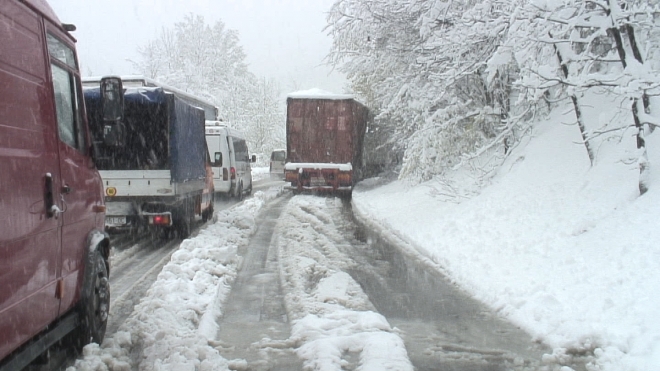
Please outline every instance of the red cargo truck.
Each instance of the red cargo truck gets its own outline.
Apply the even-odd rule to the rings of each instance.
[[[0,5],[0,357],[0,371],[21,369],[63,338],[70,339],[65,345],[79,347],[92,341],[101,342],[105,332],[109,302],[108,266],[109,240],[104,231],[105,210],[102,181],[93,161],[74,39],[69,33],[75,27],[61,23],[45,0],[1,0]],[[113,110],[110,102],[108,112]]]
[[[288,94],[287,102],[287,162],[285,166],[285,180],[291,184],[287,187],[296,193],[304,191],[329,192],[350,197],[354,184],[361,178],[363,143],[369,117],[369,110],[351,95],[331,93],[315,89]]]

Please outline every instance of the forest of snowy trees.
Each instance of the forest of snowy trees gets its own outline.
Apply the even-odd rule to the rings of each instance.
[[[337,0],[328,12],[325,30],[334,40],[326,62],[346,74],[352,91],[370,107],[375,117],[369,136],[371,143],[365,154],[366,160],[398,171],[400,178],[418,182],[440,177],[462,168],[477,169],[476,183],[487,178],[521,140],[533,133],[534,125],[554,109],[568,104],[571,108],[571,122],[580,133],[585,155],[593,166],[598,162],[600,142],[613,140],[632,141],[637,149],[624,160],[639,167],[639,193],[645,193],[648,165],[645,139],[660,123],[660,0]],[[164,28],[159,36],[139,49],[141,60],[134,65],[144,75],[190,92],[216,103],[225,122],[246,132],[253,152],[266,154],[284,146],[284,108],[278,83],[255,76],[249,71],[237,32],[226,28],[221,21],[209,26],[201,16],[189,14],[171,28]],[[617,99],[619,112],[605,120],[584,115],[585,102],[595,94]]]
[[[630,154],[629,162],[639,167],[639,193],[646,191],[645,177],[648,167],[644,137],[660,124],[660,54],[659,1],[652,0],[337,0],[328,14],[326,30],[335,40],[328,61],[348,75],[352,88],[372,109],[377,117],[371,130],[378,130],[385,153],[394,154],[386,161],[395,162],[398,154],[402,157],[400,177],[418,182],[437,177],[484,158],[480,163],[497,166],[521,139],[533,132],[533,123],[561,104],[570,103],[575,130],[581,131],[585,155],[593,165],[598,161],[597,145],[605,138],[636,142],[637,151]],[[618,98],[620,113],[605,120],[581,115],[584,98],[595,94]]]
[[[252,153],[269,154],[273,149],[285,147],[284,116],[279,87],[275,81],[259,78],[249,71],[246,61],[246,56],[240,43],[239,36],[235,30],[227,29],[221,20],[211,26],[207,24],[202,16],[189,14],[171,28],[164,28],[158,37],[139,48],[140,60],[134,62],[134,67],[145,76],[178,88],[198,96],[211,102],[218,106],[221,118],[230,126],[241,130],[245,133]]]

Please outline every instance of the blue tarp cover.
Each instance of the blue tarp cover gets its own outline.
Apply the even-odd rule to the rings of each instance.
[[[183,182],[194,179],[204,179],[206,175],[205,120],[204,111],[190,105],[171,93],[167,93],[161,88],[140,87],[126,89],[124,97],[125,114],[124,123],[131,126],[128,133],[146,138],[154,138],[153,132],[159,132],[160,128],[156,128],[152,126],[161,126],[169,132],[168,145],[169,160],[165,162],[169,165],[173,182]],[[104,124],[100,121],[101,114],[100,88],[87,88],[84,92],[85,101],[91,126]],[[131,153],[139,153],[142,148],[121,148],[122,152]],[[135,141],[127,141],[136,145],[141,145]],[[100,127],[92,130],[102,130]]]

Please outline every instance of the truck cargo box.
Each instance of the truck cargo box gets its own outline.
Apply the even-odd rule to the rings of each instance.
[[[329,93],[316,89],[289,94],[287,101],[287,163],[285,167],[285,175],[291,184],[290,188],[300,191],[305,190],[319,190],[342,191],[350,194],[353,184],[361,178],[363,141],[369,117],[369,110],[350,95]]]
[[[107,145],[104,135],[110,129],[104,126],[101,114],[99,88],[86,88],[84,94],[93,135],[99,152],[98,166],[100,170],[170,170],[172,183],[181,183],[193,180],[205,179],[206,150],[205,145],[204,112],[200,109],[191,106],[173,94],[165,92],[162,88],[128,88],[125,93],[125,117],[124,133],[120,134],[125,142],[122,146]]]

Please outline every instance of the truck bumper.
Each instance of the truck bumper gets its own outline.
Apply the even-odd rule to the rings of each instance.
[[[306,191],[332,193],[351,193],[353,185],[352,182],[352,169],[338,166],[334,164],[305,164],[299,167],[294,167],[287,163],[287,168],[285,171],[285,180],[291,184],[284,188],[299,192]]]

